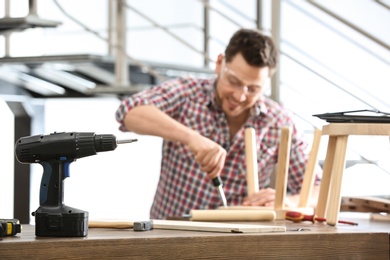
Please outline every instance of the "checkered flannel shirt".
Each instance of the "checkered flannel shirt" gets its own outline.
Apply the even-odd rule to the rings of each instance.
[[[307,159],[307,144],[299,137],[291,117],[288,112],[279,105],[268,98],[251,108],[250,116],[245,124],[231,140],[226,116],[215,101],[214,79],[209,80],[188,77],[174,79],[152,88],[123,99],[116,113],[116,117],[122,131],[127,131],[123,121],[128,111],[137,106],[144,105],[154,105],[176,120],[219,144],[227,150],[225,165],[221,174],[228,205],[240,205],[247,195],[245,154],[244,141],[244,127],[254,127],[256,131],[256,140],[259,182],[259,187],[264,188],[268,186],[277,161],[280,130],[285,125],[293,126],[288,182],[288,191],[292,194],[297,194],[300,190]],[[158,185],[149,217],[156,219],[163,219],[169,216],[180,216],[184,214],[188,214],[191,209],[213,209],[221,206],[222,202],[218,192],[204,173],[187,146],[180,143],[163,140],[161,171]]]

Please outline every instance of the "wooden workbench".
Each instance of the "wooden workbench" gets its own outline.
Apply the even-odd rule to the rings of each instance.
[[[390,259],[390,223],[382,221],[369,221],[368,217],[359,213],[355,216],[343,219],[358,222],[358,226],[343,225],[331,226],[321,223],[313,224],[309,222],[294,223],[287,221],[261,222],[262,225],[285,225],[288,231],[284,232],[260,234],[200,232],[173,230],[157,230],[138,232],[131,230],[99,229],[90,228],[86,238],[36,238],[34,226],[24,225],[21,233],[14,237],[7,237],[0,241],[0,259],[60,259],[64,258],[85,259],[117,259],[121,258],[132,259],[232,259],[258,258],[293,259],[333,259],[337,258],[348,259]],[[303,227],[304,231],[293,231]]]

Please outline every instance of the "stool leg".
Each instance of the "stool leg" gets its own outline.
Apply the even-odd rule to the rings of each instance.
[[[327,224],[331,225],[333,226],[337,224],[341,201],[341,191],[342,179],[345,166],[345,158],[348,138],[347,134],[346,136],[337,136],[336,143],[333,168],[330,189],[330,194],[327,215]]]
[[[291,127],[287,126],[281,128],[281,133],[279,147],[278,159],[277,170],[275,190],[275,196],[274,209],[276,210],[285,208],[285,201],[287,186],[290,155],[291,143],[291,138],[292,134]]]
[[[322,131],[318,129],[314,129],[314,135],[312,147],[311,151],[310,151],[308,160],[306,165],[306,169],[304,174],[304,178],[301,189],[300,194],[298,207],[308,207],[309,201],[309,199],[311,196],[312,191],[315,179],[315,175],[314,171],[318,161],[318,152],[322,135]]]
[[[321,218],[325,217],[326,210],[328,202],[330,182],[333,166],[336,145],[336,137],[334,136],[329,136],[327,151],[326,157],[324,163],[323,170],[323,174],[320,186],[318,201],[316,209],[316,215]]]
[[[247,174],[247,191],[248,195],[250,195],[259,191],[258,170],[257,157],[256,142],[256,138],[255,129],[251,127],[245,129],[244,135],[245,151],[246,168]]]

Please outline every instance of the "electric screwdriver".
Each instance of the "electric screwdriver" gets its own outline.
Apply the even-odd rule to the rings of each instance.
[[[49,135],[39,135],[23,137],[18,140],[15,145],[15,154],[19,163],[40,163],[43,167],[43,174],[40,186],[39,207],[32,215],[35,216],[35,228],[36,236],[85,237],[88,233],[88,212],[70,207],[63,204],[64,190],[64,182],[65,178],[69,177],[69,165],[77,159],[89,156],[95,155],[99,152],[116,150],[117,144],[135,142],[138,139],[121,140],[117,140],[115,136],[110,134],[97,135],[91,132],[64,132],[58,133],[56,132]]]

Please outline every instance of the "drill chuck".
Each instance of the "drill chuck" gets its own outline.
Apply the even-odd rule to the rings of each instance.
[[[95,148],[96,152],[111,151],[116,149],[117,145],[116,138],[114,135],[107,134],[103,134],[101,135],[96,135],[95,138]]]

